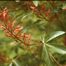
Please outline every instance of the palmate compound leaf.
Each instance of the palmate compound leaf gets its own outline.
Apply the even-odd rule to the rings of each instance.
[[[46,44],[47,48],[48,46],[52,52],[60,54],[64,54],[62,55],[66,54],[66,48],[64,47],[56,46],[48,44]]]
[[[48,40],[46,41],[48,42],[56,38],[57,37],[61,36],[62,35],[66,33],[63,31],[57,31],[53,33],[52,33]]]

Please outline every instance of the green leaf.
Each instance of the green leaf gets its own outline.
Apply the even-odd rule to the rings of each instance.
[[[15,66],[19,66],[17,62],[15,60],[11,60],[13,61],[9,64],[9,66],[13,66],[13,62],[15,65]]]
[[[11,51],[11,53],[9,55],[10,58],[14,58],[17,54],[13,51]]]
[[[20,2],[20,0],[16,0],[16,2]]]
[[[38,6],[39,1],[33,1],[34,5],[37,6]]]
[[[62,8],[62,9],[66,9],[66,4],[64,4]]]
[[[61,54],[66,54],[66,50],[59,46],[55,46],[47,44],[46,43],[47,48],[48,46],[52,52],[55,52]]]
[[[46,66],[54,66],[54,65],[51,60],[49,54],[49,52],[46,46],[46,44],[43,48],[43,56]]]
[[[47,47],[45,43],[43,42],[45,41],[42,41],[44,45],[43,46],[42,58],[44,59],[46,66],[54,66],[54,65],[51,60],[49,56],[49,52]]]
[[[61,35],[65,34],[65,32],[63,31],[57,31],[53,33],[52,32],[51,37],[46,41],[48,42],[52,40]]]

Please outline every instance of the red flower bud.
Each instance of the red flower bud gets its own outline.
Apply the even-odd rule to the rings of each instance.
[[[50,15],[51,11],[49,8],[45,13],[45,16],[48,17]]]
[[[23,29],[23,25],[22,28],[19,24],[14,30],[14,34],[17,34],[19,32]]]
[[[24,33],[23,37],[24,43],[24,45],[29,46],[30,44],[31,35],[29,34]]]
[[[0,18],[1,20],[6,22],[6,20],[7,22],[9,17],[8,14],[8,9],[6,7],[0,14]]]
[[[0,25],[0,29],[3,29],[4,27],[1,23]]]
[[[41,5],[41,11],[44,12],[46,11],[46,7],[43,3],[43,5]]]

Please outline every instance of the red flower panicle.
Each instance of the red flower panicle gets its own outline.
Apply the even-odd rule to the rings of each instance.
[[[22,42],[23,42],[22,40],[24,40],[24,46],[25,45],[29,45],[30,43],[31,35],[29,34],[24,33],[24,35],[22,32],[23,26],[18,25],[16,26],[15,27],[16,20],[12,21],[8,18],[10,18],[8,14],[8,9],[6,7],[0,14],[0,20],[3,22],[0,24],[0,28],[2,28],[6,35],[7,36],[13,38]]]

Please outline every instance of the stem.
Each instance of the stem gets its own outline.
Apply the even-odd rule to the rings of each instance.
[[[57,63],[57,61],[51,53],[49,53],[50,57],[52,57],[52,58],[55,62],[57,65],[58,66],[62,66],[61,63],[60,65],[58,61]]]

